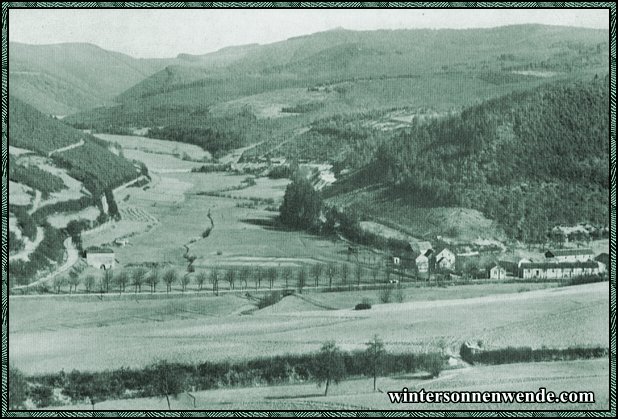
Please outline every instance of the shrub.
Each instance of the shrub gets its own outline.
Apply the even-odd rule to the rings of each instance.
[[[371,309],[372,306],[370,300],[366,298],[360,303],[356,304],[355,309],[356,310],[362,310]]]
[[[436,353],[430,353],[425,356],[422,366],[426,371],[430,373],[431,377],[438,377],[444,366],[444,359],[440,354]]]

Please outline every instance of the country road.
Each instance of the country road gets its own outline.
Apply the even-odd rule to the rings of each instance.
[[[72,268],[74,264],[78,262],[79,258],[79,254],[78,251],[73,244],[71,237],[65,239],[63,244],[67,253],[67,257],[64,263],[57,269],[34,282],[28,285],[18,286],[13,287],[12,289],[17,290],[31,287],[40,285],[67,271]]]

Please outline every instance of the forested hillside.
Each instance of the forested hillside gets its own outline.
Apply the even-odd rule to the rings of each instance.
[[[382,176],[379,181],[389,186],[390,196],[404,199],[407,207],[466,207],[480,210],[488,217],[499,222],[510,236],[527,241],[540,241],[551,227],[560,224],[572,225],[581,222],[608,225],[609,157],[608,83],[597,80],[566,85],[556,84],[529,92],[515,93],[469,108],[458,115],[414,126],[381,145],[371,166],[373,176]],[[331,191],[332,195],[368,185],[371,181],[359,179],[350,179]]]
[[[114,154],[104,147],[93,137],[78,130],[72,128],[53,118],[44,115],[29,105],[14,97],[9,97],[9,145],[26,149],[45,156],[49,156],[57,166],[67,169],[70,175],[83,183],[94,196],[100,196],[105,189],[116,187],[129,180],[137,177],[138,173],[134,165],[125,159]],[[19,182],[21,174],[25,177],[32,176],[23,170],[17,172],[12,169],[14,180]],[[24,179],[23,183],[28,184],[28,180]]]
[[[164,127],[176,131],[205,132],[205,142],[210,142],[208,128],[217,123],[214,117],[244,117],[248,111],[260,119],[288,119],[285,123],[274,126],[276,139],[269,138],[273,147],[278,147],[280,141],[294,140],[278,128],[304,128],[309,123],[336,115],[397,108],[433,108],[440,112],[447,112],[515,91],[531,89],[549,81],[570,80],[607,74],[607,37],[603,31],[538,25],[520,25],[493,29],[360,31],[334,30],[294,38],[270,44],[235,47],[200,56],[180,55],[174,63],[127,89],[115,98],[119,105],[93,109],[70,116],[64,121],[78,127],[91,127],[107,132],[146,127]],[[253,132],[264,132],[264,128],[249,121]],[[265,138],[252,138],[249,142],[258,143]]]

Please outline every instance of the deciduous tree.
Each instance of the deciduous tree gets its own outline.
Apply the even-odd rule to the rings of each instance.
[[[378,335],[374,335],[373,339],[365,344],[367,347],[365,352],[367,363],[366,362],[367,373],[373,377],[373,387],[374,393],[376,390],[376,383],[377,377],[381,372],[383,361],[384,356],[386,352],[384,345],[381,339],[379,339]]]
[[[324,395],[326,396],[331,382],[337,384],[346,377],[345,365],[343,356],[340,350],[336,345],[334,341],[325,342],[316,356],[314,367],[314,375],[318,381],[319,384],[325,383],[325,391]]]

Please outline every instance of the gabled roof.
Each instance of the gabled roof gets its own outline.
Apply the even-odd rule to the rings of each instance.
[[[410,241],[409,244],[411,249],[414,251],[422,254],[429,250],[431,250],[433,246],[432,245],[429,241]]]
[[[109,248],[97,247],[90,247],[85,250],[86,254],[113,254],[114,252],[115,251]]]
[[[589,248],[583,248],[579,249],[555,249],[549,250],[545,253],[546,257],[574,256],[579,255],[593,255],[593,251]]]
[[[597,268],[599,263],[592,261],[587,261],[585,262],[561,262],[557,263],[553,262],[525,263],[520,264],[522,269],[563,269],[586,268]]]

